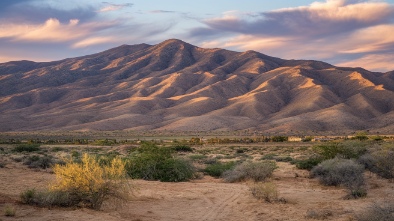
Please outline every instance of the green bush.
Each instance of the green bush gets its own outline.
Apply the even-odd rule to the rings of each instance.
[[[321,157],[317,156],[312,156],[312,157],[305,159],[298,160],[294,160],[290,163],[297,165],[295,166],[299,169],[312,170],[312,168],[316,166],[324,160]]]
[[[274,142],[283,142],[288,141],[288,137],[286,136],[274,136],[270,139]]]
[[[237,182],[247,180],[252,180],[256,182],[259,181],[263,181],[271,176],[273,172],[277,167],[275,162],[271,161],[263,161],[255,162],[247,161],[235,167],[234,169],[226,171],[223,173],[223,177],[226,183],[227,182]]]
[[[337,142],[331,142],[316,146],[313,147],[313,150],[318,154],[324,159],[326,160],[328,159],[332,159],[336,157],[340,157],[346,159],[356,159],[365,154],[367,150],[365,142],[358,141],[354,140],[355,141],[347,141],[339,143]]]
[[[171,147],[177,152],[193,152],[193,150],[190,146],[184,145],[178,145]]]
[[[311,171],[311,176],[318,178],[321,183],[325,185],[332,186],[342,186],[346,187],[349,191],[349,195],[355,198],[364,197],[366,194],[364,176],[363,177],[364,170],[363,166],[350,159],[345,159],[336,158],[324,161],[315,167]]]
[[[35,205],[43,207],[50,207],[57,206],[64,207],[75,206],[79,204],[81,200],[77,197],[72,195],[69,191],[49,190],[41,191],[37,191],[34,189],[29,189],[23,192],[22,192],[20,196],[21,200],[22,203],[31,205]]]
[[[160,172],[159,176],[159,180],[163,182],[180,182],[189,180],[195,177],[195,169],[193,165],[188,161],[184,159],[178,158],[167,158],[159,168]]]
[[[37,193],[38,192],[34,189],[29,189],[25,191],[20,194],[21,202],[25,204],[34,204],[36,199]]]
[[[229,161],[231,162],[224,162],[226,163],[218,162],[217,162],[213,164],[207,166],[204,170],[205,173],[213,177],[221,177],[223,173],[224,172],[231,169],[235,167],[236,163],[233,161]]]
[[[52,149],[51,147],[51,152],[56,152],[64,151],[68,150],[62,147],[53,147]]]
[[[294,159],[292,157],[288,156],[278,156],[277,158],[276,156],[274,160],[277,162],[292,162]]]
[[[174,182],[185,181],[193,178],[195,173],[195,169],[190,162],[184,159],[178,158],[173,156],[174,151],[172,148],[164,147],[159,147],[155,145],[151,144],[144,144],[140,147],[131,152],[127,160],[127,164],[126,169],[129,175],[134,178],[149,180],[157,180]]]
[[[366,142],[356,141],[346,141],[340,144],[340,150],[338,154],[340,155],[340,157],[347,159],[357,159],[361,156],[367,152],[367,144]]]
[[[336,157],[339,154],[340,150],[340,144],[336,142],[330,142],[320,145],[314,146],[313,148],[314,152],[315,152],[320,155],[323,159],[327,160],[328,159],[332,159]]]
[[[14,147],[12,151],[15,152],[30,152],[39,151],[40,149],[40,145],[38,144],[21,144]]]
[[[270,153],[268,154],[267,154],[261,157],[261,160],[274,160],[277,155],[278,154]]]

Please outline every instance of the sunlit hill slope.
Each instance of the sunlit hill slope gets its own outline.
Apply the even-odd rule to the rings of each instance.
[[[339,132],[361,130],[373,130],[385,133],[394,131],[394,72],[382,73],[370,72],[360,68],[342,68],[318,61],[296,60],[285,60],[268,56],[254,51],[236,52],[220,49],[203,49],[175,39],[171,39],[156,45],[125,45],[92,55],[51,62],[39,63],[28,61],[19,61],[0,64],[0,131],[43,130],[179,130],[188,131],[233,130],[248,129],[287,133],[293,131],[324,131]]]

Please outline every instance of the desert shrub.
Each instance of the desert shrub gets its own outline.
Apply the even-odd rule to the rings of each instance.
[[[14,152],[30,152],[39,151],[40,149],[40,145],[38,144],[21,144],[19,145],[18,145],[11,150]]]
[[[277,155],[278,154],[270,153],[269,154],[265,154],[265,155],[261,157],[261,160],[274,160]]]
[[[159,172],[160,170],[159,179],[160,181],[165,182],[178,182],[190,180],[190,179],[194,178],[195,174],[195,169],[193,165],[188,161],[184,159],[180,158],[169,158],[164,161],[162,165],[160,165]]]
[[[35,191],[25,193],[25,199],[30,199],[29,196],[33,195],[33,199],[37,198],[40,199],[44,198],[46,200],[41,200],[52,206],[83,206],[95,209],[99,209],[104,201],[110,198],[123,199],[127,198],[129,191],[126,179],[125,164],[120,158],[116,158],[111,161],[110,165],[100,166],[95,157],[84,154],[82,157],[82,162],[81,164],[73,162],[70,160],[64,165],[55,165],[53,169],[56,176],[56,181],[50,188],[48,192],[42,192],[38,195]],[[31,200],[35,202],[39,200]]]
[[[226,182],[236,182],[246,180],[263,181],[271,176],[273,172],[277,167],[275,162],[271,161],[263,161],[255,162],[248,161],[236,166],[234,169],[226,171],[223,173],[223,177]]]
[[[5,162],[0,161],[0,168],[4,168],[6,164],[5,163]]]
[[[339,143],[335,142],[330,142],[320,145],[314,146],[313,149],[316,153],[320,155],[323,159],[327,160],[328,159],[332,159],[336,157],[339,153],[340,151],[340,147]]]
[[[245,150],[243,149],[237,149],[236,152],[237,154],[241,154],[245,152]]]
[[[392,202],[384,202],[382,203],[375,203],[373,204],[362,213],[357,215],[356,218],[357,221],[393,221],[394,219],[394,203]]]
[[[288,141],[288,137],[286,136],[274,136],[270,139],[274,142],[283,142]]]
[[[317,177],[322,184],[330,186],[342,186],[346,187],[349,191],[349,195],[355,198],[362,197],[366,195],[365,185],[363,173],[364,171],[364,167],[352,160],[346,159],[336,158],[324,161],[315,167],[311,171],[311,177]]]
[[[193,152],[193,150],[190,146],[184,145],[178,145],[171,147],[177,152]]]
[[[156,180],[176,182],[189,180],[194,177],[195,169],[190,162],[184,159],[172,156],[174,151],[172,148],[163,147],[159,147],[155,145],[151,144],[144,144],[132,152],[131,152],[127,160],[127,164],[126,168],[127,172],[131,177],[140,179],[151,180]]]
[[[27,190],[26,190],[20,194],[20,198],[22,203],[27,204],[34,204],[35,199],[36,201],[37,191],[34,189],[29,189]]]
[[[34,189],[28,189],[20,194],[21,202],[25,204],[35,205],[43,207],[50,207],[57,206],[64,207],[75,206],[80,203],[78,197],[72,196],[72,195],[69,191],[59,190],[53,190],[37,191]]]
[[[223,173],[224,172],[233,168],[234,168],[235,164],[237,164],[233,161],[229,161],[231,162],[227,162],[221,163],[223,162],[217,162],[213,164],[207,166],[204,170],[205,173],[211,176],[216,177],[221,177]]]
[[[320,145],[314,146],[313,149],[316,153],[320,155],[323,159],[327,160],[328,159],[332,159],[336,157],[340,157],[346,159],[356,159],[365,154],[367,150],[365,142],[358,141],[354,140],[355,141],[348,141],[340,143],[336,142],[331,142]]]
[[[263,200],[270,203],[277,201],[278,201],[278,192],[277,188],[275,184],[270,182],[266,183],[257,182],[259,183],[254,183],[253,185],[249,187],[249,189],[254,197],[260,200]]]
[[[28,157],[24,160],[23,164],[28,166],[30,168],[40,168],[45,169],[49,168],[55,163],[52,157],[50,156],[43,156],[41,157],[37,155],[33,155]]]
[[[361,156],[367,152],[367,144],[366,142],[356,141],[345,141],[340,144],[339,155],[341,157],[347,159],[357,159]]]
[[[323,160],[324,159],[319,156],[311,156],[310,158],[304,159],[293,160],[291,163],[297,165],[295,166],[299,169],[312,170],[312,168],[316,166],[323,161]]]
[[[115,152],[110,152],[112,153],[109,153],[101,155],[96,155],[96,159],[100,166],[106,166],[110,165],[113,160],[119,156],[119,153]]]
[[[277,162],[292,162],[293,160],[293,158],[289,156],[278,156],[277,158],[276,156],[274,160]]]
[[[205,159],[200,161],[202,163],[208,165],[210,165],[218,163],[218,160],[219,159],[210,157]]]
[[[357,162],[365,167],[365,169],[372,171],[376,170],[375,169],[376,161],[375,157],[370,154],[371,153],[367,153],[363,155],[357,160]]]
[[[13,217],[16,215],[16,211],[15,208],[8,205],[4,208],[4,216]]]
[[[195,155],[191,155],[188,157],[192,160],[197,161],[208,158],[208,156],[200,154],[193,154]]]
[[[388,150],[379,150],[372,153],[369,153],[365,154],[358,159],[358,162],[364,166],[364,167],[372,172],[373,172],[384,178],[389,179],[393,179],[394,177],[394,151]]]
[[[373,153],[372,154],[374,160],[374,164],[371,171],[376,173],[383,178],[392,179],[394,178],[394,151],[390,150],[380,150],[382,151],[377,151]]]
[[[330,210],[324,209],[320,210],[308,209],[306,213],[305,218],[310,219],[321,220],[325,220],[329,218],[331,216],[333,216],[333,212]]]
[[[52,152],[57,152],[64,151],[68,150],[62,147],[54,147],[53,148],[52,147],[50,151]]]
[[[116,144],[116,140],[114,139],[103,139],[99,140],[95,140],[93,143],[94,145],[107,146],[111,146],[115,144]]]
[[[75,158],[79,158],[81,155],[79,152],[74,150],[74,151],[71,152],[71,157]]]

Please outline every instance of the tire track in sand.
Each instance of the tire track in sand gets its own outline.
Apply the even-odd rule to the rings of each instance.
[[[201,218],[202,221],[215,221],[225,217],[230,212],[233,207],[234,203],[238,198],[240,196],[241,192],[239,189],[233,188],[226,189],[227,190],[223,191],[223,198],[219,198],[222,199],[218,202],[212,204],[210,209]]]

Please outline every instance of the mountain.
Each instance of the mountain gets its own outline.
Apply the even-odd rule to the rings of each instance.
[[[123,45],[97,54],[51,62],[43,62],[19,61],[0,64],[0,131],[63,130],[174,130],[189,131],[242,130],[247,129],[286,133],[293,132],[344,132],[360,130],[370,130],[385,133],[394,132],[394,72],[380,73],[372,72],[359,68],[341,68],[320,61],[302,60],[286,60],[269,56],[253,51],[237,52],[220,49],[208,49],[200,48],[176,39],[171,39],[156,45]]]

